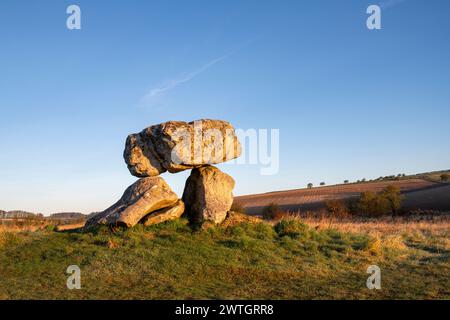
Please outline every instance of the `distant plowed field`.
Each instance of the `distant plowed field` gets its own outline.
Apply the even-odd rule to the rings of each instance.
[[[440,210],[445,211],[450,210],[450,185],[442,185],[437,187],[423,190],[409,192],[405,194],[405,200],[403,204],[405,208],[413,209],[434,210]]]
[[[398,186],[405,195],[405,204],[408,208],[421,209],[450,210],[450,186],[443,184],[420,179],[409,179],[407,180],[371,182],[341,185],[318,187],[310,189],[298,189],[285,191],[281,191],[235,197],[235,202],[245,207],[248,214],[260,214],[263,208],[271,203],[277,203],[282,208],[286,210],[316,210],[324,207],[325,201],[331,199],[346,199],[359,196],[360,192],[369,191],[378,192],[389,185],[393,185]]]

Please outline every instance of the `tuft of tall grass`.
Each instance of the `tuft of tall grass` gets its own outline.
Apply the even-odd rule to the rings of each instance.
[[[275,224],[274,228],[276,232],[280,237],[287,236],[291,237],[292,238],[297,238],[301,236],[301,235],[306,236],[309,230],[309,227],[298,219],[290,218],[292,219],[286,218],[279,221],[279,222]]]

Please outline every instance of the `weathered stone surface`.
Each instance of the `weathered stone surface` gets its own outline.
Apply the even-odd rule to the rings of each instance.
[[[185,206],[182,200],[178,200],[175,204],[169,207],[158,210],[151,213],[145,216],[140,222],[146,226],[148,226],[161,223],[165,221],[177,219],[183,214],[185,210]]]
[[[238,157],[241,153],[241,147],[232,125],[226,121],[203,119],[187,123],[180,121],[171,121],[149,127],[139,133],[128,135],[124,152],[124,158],[131,173],[136,176],[141,177],[156,176],[166,171],[173,173],[205,165],[221,163]]]
[[[227,213],[230,209],[233,202],[233,196],[232,191],[234,187],[235,183],[232,177],[224,173],[214,166],[206,166],[193,169],[186,183],[182,199],[186,206],[186,214],[190,221],[194,223],[202,223],[206,221],[210,221],[216,223],[220,223],[226,218]]]
[[[167,170],[161,166],[162,161],[156,152],[152,143],[145,134],[133,134],[128,136],[124,152],[124,157],[132,175],[139,177],[157,176]]]
[[[152,212],[160,209],[174,205],[178,200],[177,196],[168,185],[162,177],[148,177],[140,179],[132,185],[128,187],[119,201],[109,208],[104,211],[97,214],[90,218],[87,222],[85,228],[88,228],[98,224],[132,227],[137,224],[143,217]]]

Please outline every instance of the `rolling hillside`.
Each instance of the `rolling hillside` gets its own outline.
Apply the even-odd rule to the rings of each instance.
[[[241,196],[235,197],[235,202],[245,207],[248,214],[261,214],[263,208],[271,203],[278,203],[283,210],[297,211],[316,210],[324,208],[325,201],[332,199],[347,199],[359,196],[360,192],[369,191],[377,192],[389,185],[394,185],[399,187],[405,196],[404,207],[408,209],[445,210],[450,210],[450,185],[425,179],[412,178],[395,181],[379,181],[359,183],[317,187],[309,189],[299,189]]]

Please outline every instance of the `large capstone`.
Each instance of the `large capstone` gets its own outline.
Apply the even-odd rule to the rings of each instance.
[[[230,123],[220,120],[201,119],[193,122],[171,121],[151,126],[136,134],[128,135],[124,152],[124,158],[132,175],[139,177],[145,177],[156,176],[166,171],[173,173],[206,165],[221,163],[238,157],[241,153],[241,146],[236,135],[234,128]]]
[[[206,221],[210,221],[217,224],[222,222],[226,218],[227,214],[231,207],[233,202],[233,196],[232,191],[235,184],[234,179],[229,175],[224,173],[214,166],[205,166],[198,168],[194,168],[186,182],[182,199],[186,207],[186,214],[191,223],[200,224]]]

